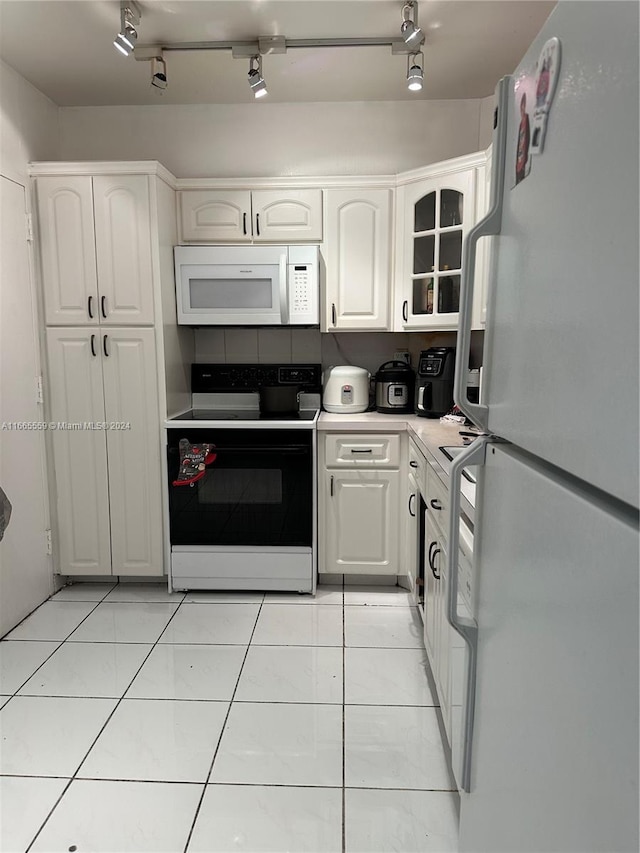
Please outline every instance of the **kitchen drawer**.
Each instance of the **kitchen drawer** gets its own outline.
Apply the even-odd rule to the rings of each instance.
[[[327,467],[350,468],[398,468],[400,463],[400,436],[396,434],[374,434],[360,435],[352,434],[330,434],[326,435],[325,452],[325,463]]]
[[[449,494],[447,485],[442,481],[436,473],[431,465],[427,465],[427,511],[428,513],[444,534],[446,539],[448,539],[449,525],[448,515],[449,509]]]
[[[426,494],[427,483],[426,482],[428,464],[425,458],[410,438],[409,443],[409,469],[415,478],[419,489],[422,495]]]

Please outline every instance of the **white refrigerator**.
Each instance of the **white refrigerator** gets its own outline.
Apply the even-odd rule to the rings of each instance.
[[[638,235],[638,3],[626,2],[560,2],[512,77],[503,79],[497,88],[490,214],[467,237],[456,367],[456,402],[488,436],[475,442],[452,466],[449,618],[465,643],[454,654],[453,763],[460,792],[460,853],[637,852],[639,732],[638,334],[639,316]],[[476,245],[489,234],[492,246],[481,404],[467,401],[466,381]],[[457,485],[463,465],[479,464],[474,539],[475,604],[466,612],[457,591]]]

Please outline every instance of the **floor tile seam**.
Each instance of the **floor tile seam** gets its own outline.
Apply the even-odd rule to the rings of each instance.
[[[101,603],[101,601],[93,601],[91,602],[78,602],[76,603],[91,604],[95,605],[91,609],[73,629],[64,638],[53,638],[49,639],[43,638],[39,638],[40,641],[51,642],[58,642],[62,643],[67,641],[72,634],[79,628]],[[75,603],[77,602],[53,602],[48,598],[32,611],[12,629],[10,633],[14,631],[42,607],[48,603],[53,603],[53,605]],[[13,639],[20,640],[19,637]],[[0,638],[0,640],[4,640],[6,638]]]
[[[93,740],[89,747],[63,791],[49,812],[30,843],[25,852],[26,853],[30,850],[74,780],[91,751],[109,723],[130,687],[158,643],[159,637],[151,646],[147,654],[141,662],[138,668],[121,696],[117,701]],[[166,628],[181,607],[180,603],[168,620]]]
[[[193,703],[200,702],[204,704],[220,704],[229,703],[231,699],[210,699],[198,697],[181,697],[145,696],[103,695],[99,696],[82,694],[59,694],[51,693],[43,694],[25,693],[15,694],[15,697],[51,699],[75,699],[98,700],[121,700],[141,702],[152,702],[156,701],[167,702],[188,702]],[[320,704],[336,704],[334,703],[317,703]],[[129,684],[126,689],[130,688],[131,684]]]
[[[42,667],[59,649],[63,645],[65,641],[54,640],[56,641],[37,641],[40,642],[54,642],[58,644],[45,659],[29,676],[14,692],[7,694],[3,694],[1,695],[13,697],[19,695],[19,691],[33,678]],[[6,707],[7,703],[2,707]]]
[[[106,597],[112,593],[120,584],[119,580],[113,584],[110,585],[113,587],[103,594],[101,598],[97,599],[83,599],[79,598],[59,599],[60,602],[71,601],[77,601],[85,603],[89,603],[96,601],[101,604]],[[58,594],[68,587],[72,587],[77,584],[72,583],[70,584],[66,584],[54,593],[48,600],[49,601],[53,600]]]
[[[237,675],[235,687],[220,731],[206,778],[204,782],[202,793],[198,801],[185,843],[184,849],[184,853],[187,853],[194,829],[199,816],[202,805],[213,770],[213,769],[224,734],[228,720],[245,664],[262,610],[264,603],[264,596],[259,605],[258,610],[241,665]]]

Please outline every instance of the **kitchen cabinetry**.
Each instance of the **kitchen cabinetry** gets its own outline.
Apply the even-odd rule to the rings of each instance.
[[[455,330],[458,324],[463,240],[479,217],[477,186],[480,182],[484,190],[484,168],[485,154],[457,159],[398,177],[400,184],[397,193],[395,309],[394,327],[397,331],[412,330]],[[474,311],[474,328],[480,327],[480,305],[482,296],[480,291]]]
[[[193,189],[183,190],[178,193],[179,202],[180,242],[188,243],[279,242],[286,244],[293,242],[317,242],[322,240],[322,189]]]
[[[39,262],[46,322],[47,374],[43,382],[46,418],[57,426],[47,432],[54,566],[59,575],[163,576],[166,564],[163,507],[165,492],[164,455],[161,451],[161,421],[168,412],[187,408],[189,396],[188,378],[182,364],[192,359],[192,332],[177,326],[172,251],[177,241],[174,179],[158,162],[106,163],[32,163],[38,215]]]
[[[397,575],[399,571],[400,471],[400,436],[388,434],[346,434],[327,434],[321,444],[320,493],[320,552],[319,569],[320,573]]]
[[[324,194],[326,285],[325,310],[323,330],[389,330],[390,313],[392,217],[392,189],[362,188],[349,189],[328,189]]]
[[[71,175],[38,177],[36,183],[42,277],[46,325],[152,325],[154,321],[149,193],[148,178],[143,175]]]
[[[155,342],[153,329],[110,329],[48,328],[46,334],[51,393],[50,418],[61,427],[52,432],[57,500],[57,523],[60,566],[63,574],[100,575],[162,575],[162,485],[160,451],[158,436],[158,399]]]

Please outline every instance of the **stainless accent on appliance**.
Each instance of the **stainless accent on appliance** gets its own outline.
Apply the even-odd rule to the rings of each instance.
[[[319,325],[319,257],[317,245],[284,246],[249,245],[245,246],[179,246],[174,248],[177,311],[178,323],[185,325],[242,325],[246,326],[277,325]]]
[[[390,360],[381,365],[375,376],[375,396],[376,410],[381,413],[389,413],[396,414],[413,412],[413,398],[415,379],[415,374],[413,370],[406,362]]]
[[[432,347],[420,353],[416,382],[415,401],[415,413],[420,417],[438,418],[447,413],[453,406],[453,397],[455,362],[455,348],[447,347]]]
[[[332,413],[358,413],[366,411],[369,406],[369,391],[370,373],[363,368],[347,365],[330,367],[325,370],[323,376],[323,406],[326,411]]]
[[[321,366],[317,364],[193,364],[192,369],[192,409],[167,421],[168,499],[171,555],[170,582],[171,589],[221,589],[314,591],[317,571],[316,470],[316,425],[320,401]],[[215,457],[205,470],[203,477],[190,485],[175,485],[180,461],[180,439],[186,439],[192,444],[213,444]]]

